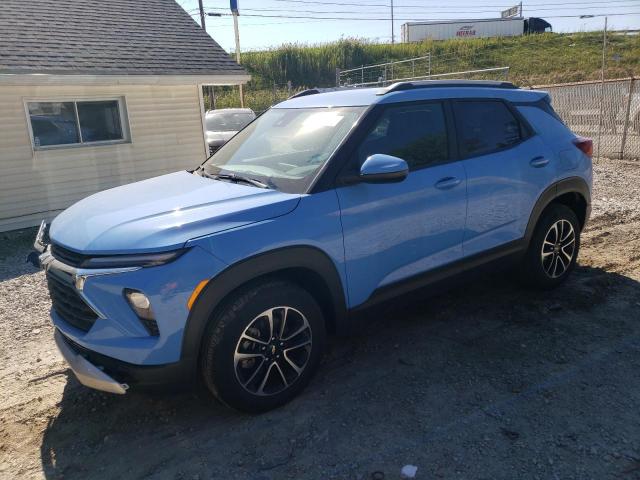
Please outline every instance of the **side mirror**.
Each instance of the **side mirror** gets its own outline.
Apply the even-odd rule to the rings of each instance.
[[[384,183],[401,182],[406,178],[409,172],[408,164],[403,159],[385,154],[373,154],[367,158],[361,167],[359,176],[361,181],[369,183]]]

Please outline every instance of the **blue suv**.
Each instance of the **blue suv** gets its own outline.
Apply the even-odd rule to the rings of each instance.
[[[573,134],[556,115],[546,92],[520,89],[509,83],[478,81],[400,82],[389,87],[321,92],[310,89],[270,109],[238,133],[215,154],[193,171],[182,171],[107,190],[76,203],[40,229],[35,243],[48,280],[56,344],[82,384],[122,395],[129,387],[199,382],[223,403],[244,411],[264,411],[283,404],[302,390],[320,363],[327,334],[350,332],[363,321],[359,312],[398,295],[486,265],[515,265],[529,285],[549,289],[564,281],[575,265],[581,232],[590,214],[592,141]]]

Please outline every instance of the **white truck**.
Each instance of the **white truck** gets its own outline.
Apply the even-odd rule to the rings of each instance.
[[[504,18],[444,21],[409,22],[402,25],[402,39],[404,43],[419,42],[426,39],[439,40],[455,39],[517,36],[527,33],[539,33],[551,30],[551,25],[543,19],[533,18],[513,17],[515,18]]]

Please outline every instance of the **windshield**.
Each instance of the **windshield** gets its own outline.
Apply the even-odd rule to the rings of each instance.
[[[320,168],[324,165],[367,107],[340,107],[336,108],[274,109],[269,110],[230,140],[204,164],[204,169],[207,174],[234,173],[255,178],[274,188],[291,193],[303,193],[310,185]]]
[[[247,112],[214,112],[206,116],[206,127],[207,131],[231,131],[235,132],[240,130],[255,118],[254,114]]]

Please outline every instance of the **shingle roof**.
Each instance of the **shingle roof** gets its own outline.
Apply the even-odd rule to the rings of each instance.
[[[0,73],[98,74],[127,75],[203,75],[246,74],[245,70],[233,61],[225,51],[173,0],[0,0]]]

